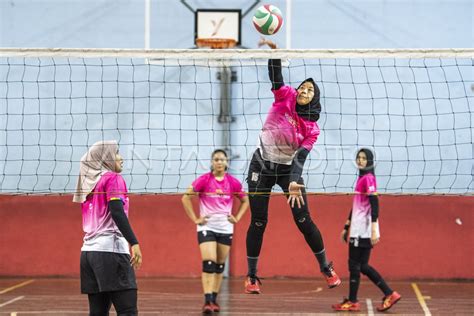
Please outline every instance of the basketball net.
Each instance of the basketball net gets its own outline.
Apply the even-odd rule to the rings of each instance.
[[[197,39],[196,40],[196,46],[199,48],[224,49],[231,48],[235,47],[236,43],[236,40],[229,38],[199,38]]]

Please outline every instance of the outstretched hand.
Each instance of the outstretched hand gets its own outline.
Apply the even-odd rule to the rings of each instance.
[[[263,37],[261,37],[258,43],[258,47],[260,47],[266,45],[270,47],[272,49],[276,49],[277,47],[277,46],[274,42]]]
[[[293,208],[296,200],[298,208],[302,208],[300,207],[305,204],[301,190],[305,186],[302,184],[298,184],[298,183],[294,181],[289,184],[289,188],[288,189],[289,193],[288,204]]]

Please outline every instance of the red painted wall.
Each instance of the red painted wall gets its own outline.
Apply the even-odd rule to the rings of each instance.
[[[459,278],[474,279],[474,221],[474,197],[436,196],[381,196],[381,242],[373,250],[370,263],[386,277],[392,279],[417,278]],[[77,276],[79,271],[79,258],[82,241],[81,214],[79,206],[72,203],[70,196],[0,196],[0,276],[45,276],[54,275]],[[200,276],[201,265],[194,226],[186,216],[180,202],[181,196],[137,195],[131,197],[131,223],[140,241],[144,257],[144,264],[138,275],[143,276],[174,276],[179,277]],[[259,266],[260,276],[318,276],[318,271],[315,259],[295,225],[285,199],[281,196],[276,196],[271,199],[269,219]],[[336,269],[341,276],[347,277],[347,246],[338,241],[339,235],[351,204],[351,196],[318,196],[308,197],[313,218],[322,232],[329,258],[334,261]],[[250,210],[236,228],[230,270],[232,275],[242,276],[246,273],[245,237],[250,215]],[[457,217],[462,221],[461,225],[456,223]]]

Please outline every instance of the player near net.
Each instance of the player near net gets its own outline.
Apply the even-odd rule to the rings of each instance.
[[[129,203],[126,184],[120,173],[123,168],[123,160],[118,150],[118,145],[116,141],[100,141],[91,146],[80,162],[80,172],[73,201],[81,204],[82,209],[83,229],[85,233],[83,245],[81,249],[80,266],[81,292],[88,295],[90,314],[95,316],[108,315],[112,303],[118,315],[138,315],[137,306],[137,287],[135,274],[133,268],[139,268],[142,262],[142,255],[138,241],[128,221]],[[132,248],[130,257],[129,244]]]
[[[341,235],[342,241],[346,243],[349,236],[349,270],[350,274],[349,297],[344,299],[341,303],[332,306],[334,310],[341,311],[360,311],[360,304],[357,299],[357,294],[360,282],[360,273],[366,275],[384,294],[381,306],[376,308],[379,311],[386,311],[401,299],[401,295],[391,289],[380,275],[368,262],[372,248],[379,242],[380,235],[378,222],[379,214],[379,207],[375,174],[374,159],[373,153],[368,149],[363,148],[358,151],[356,158],[356,163],[359,170],[359,176],[356,183],[352,208]]]
[[[244,194],[241,182],[227,173],[227,155],[224,150],[216,149],[211,156],[211,171],[200,176],[194,181],[182,198],[182,202],[187,215],[197,226],[197,234],[202,260],[202,283],[205,301],[202,312],[207,314],[221,311],[216,299],[221,287],[225,263],[231,248],[234,224],[238,223],[247,210],[249,205],[248,197]],[[195,215],[191,199],[197,193],[199,197],[199,217]],[[232,214],[234,196],[240,200],[240,205],[236,215]]]
[[[320,130],[317,122],[321,113],[320,94],[319,88],[312,78],[305,79],[296,89],[284,84],[281,69],[281,60],[270,59],[269,64],[269,73],[274,100],[260,134],[258,147],[251,160],[247,177],[251,214],[251,220],[247,235],[248,274],[245,283],[245,292],[249,294],[259,294],[261,282],[257,275],[257,265],[261,249],[268,216],[268,208],[271,191],[274,185],[278,184],[286,194],[293,214],[294,221],[317,259],[320,270],[326,279],[329,288],[335,287],[342,282],[335,272],[331,263],[327,261],[322,237],[320,231],[312,220],[309,211],[303,180],[301,176],[305,161],[317,140]],[[262,38],[259,45],[267,45],[274,50],[277,46],[271,41]]]

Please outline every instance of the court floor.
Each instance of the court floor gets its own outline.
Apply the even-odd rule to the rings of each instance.
[[[243,278],[233,278],[224,280],[223,287],[218,299],[222,311],[219,315],[320,315],[337,314],[331,310],[331,304],[338,302],[347,294],[347,282],[334,289],[327,289],[321,279],[263,279],[262,295],[243,295]],[[79,293],[79,280],[75,278],[0,278],[0,315],[16,316],[21,315],[87,315],[88,310],[87,297]],[[422,281],[401,282],[390,282],[390,285],[402,295],[401,301],[385,314],[394,315],[474,315],[474,282]],[[200,315],[203,300],[199,279],[145,278],[139,280],[139,315]],[[382,315],[375,310],[380,303],[382,295],[371,283],[363,280],[359,293],[359,299],[362,304],[362,311],[350,315]]]

